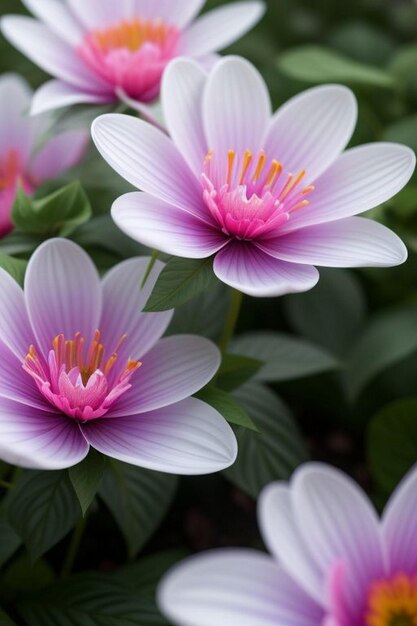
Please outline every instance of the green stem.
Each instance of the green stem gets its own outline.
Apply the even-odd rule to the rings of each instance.
[[[87,523],[88,516],[88,512],[81,518],[74,530],[71,539],[64,561],[61,572],[61,577],[64,578],[68,576],[72,571],[83,536]]]
[[[152,270],[160,254],[158,250],[153,250],[152,253],[149,263],[142,281],[141,285],[141,289],[143,289]]]
[[[239,290],[232,289],[231,294],[231,298],[228,312],[222,336],[219,342],[219,347],[222,353],[225,353],[233,336],[238,319],[243,299],[243,295]]]

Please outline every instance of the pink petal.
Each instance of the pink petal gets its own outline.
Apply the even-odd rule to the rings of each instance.
[[[109,93],[109,87],[107,83],[91,71],[87,67],[76,54],[75,50],[61,39],[46,26],[35,20],[24,16],[9,15],[2,18],[1,23],[2,32],[8,41],[13,44],[16,48],[44,70],[62,80],[89,92],[98,92]]]
[[[26,161],[32,149],[35,137],[35,124],[28,116],[28,112],[32,95],[29,85],[19,76],[15,74],[6,74],[0,77],[0,139],[1,153],[4,154],[10,149],[17,151],[23,161]]]
[[[52,80],[43,84],[34,94],[30,110],[31,115],[37,115],[46,111],[81,103],[90,104],[104,104],[115,99],[113,96],[91,93],[58,80]]]
[[[89,140],[89,136],[85,130],[71,130],[51,138],[40,150],[34,158],[30,167],[31,178],[39,184],[47,180],[52,180],[81,161],[86,151]]]
[[[404,262],[407,257],[407,249],[399,237],[387,227],[368,219],[353,217],[332,222],[306,227],[285,235],[257,242],[260,249],[276,258],[291,262],[330,267],[388,267],[398,265]]]
[[[23,357],[17,358],[4,344],[0,342],[0,397],[6,398],[42,410],[50,410],[51,408],[45,401],[42,395],[34,382],[22,368],[22,361]]]
[[[163,472],[183,474],[203,474],[215,472],[230,466],[235,460],[237,452],[237,444],[233,432],[225,420],[210,406],[194,398],[189,398],[176,404],[144,414],[100,420],[83,425],[83,433],[92,446],[104,454],[132,464]]]
[[[302,590],[271,557],[253,550],[235,549],[223,549],[203,553],[188,559],[173,568],[163,579],[158,590],[158,604],[160,609],[170,622],[183,626],[320,626],[324,613]]]
[[[191,169],[200,180],[204,159],[208,151],[206,139],[204,133],[202,118],[202,93],[208,76],[197,63],[185,58],[172,61],[165,71],[162,82],[161,93],[161,98],[164,115],[168,131],[173,140]]]
[[[211,380],[219,367],[221,359],[219,349],[210,341],[202,337],[190,335],[179,335],[162,339],[143,357],[142,364],[132,380],[132,388],[120,399],[115,407],[111,412],[111,416],[124,416],[137,414],[155,410],[180,401],[197,392]]]
[[[55,336],[63,333],[67,339],[72,339],[77,332],[81,333],[88,343],[97,327],[100,319],[102,298],[100,281],[96,269],[88,255],[76,243],[63,239],[50,239],[39,246],[30,259],[26,273],[25,284],[26,302],[30,320],[39,345],[44,354],[48,354]]]
[[[195,178],[171,140],[164,134],[153,126],[143,121],[127,115],[115,114],[108,114],[97,117],[92,126],[92,133],[93,139],[101,154],[118,173],[129,182],[138,188],[166,202],[183,208],[189,212],[198,215],[205,212],[200,183]]]
[[[26,355],[30,346],[34,341],[34,335],[28,318],[23,291],[12,277],[4,270],[0,268],[0,290],[1,296],[0,319],[0,336],[1,340],[18,359],[23,359]]]
[[[269,551],[275,556],[278,561],[300,586],[319,603],[323,603],[324,587],[324,577],[309,553],[308,547],[301,534],[295,518],[290,488],[284,483],[275,482],[268,485],[262,492],[258,504],[258,520],[263,539]]]
[[[25,468],[50,470],[67,468],[78,463],[87,455],[89,446],[82,434],[77,423],[60,414],[44,411],[5,399],[0,397],[0,458],[5,461]]]
[[[227,241],[226,237],[218,230],[186,211],[164,202],[145,193],[133,192],[119,197],[112,206],[112,217],[119,228],[129,236],[147,246],[177,256],[189,258],[204,258],[210,256],[224,246]]]
[[[316,189],[308,195],[310,204],[306,207],[291,215],[291,219],[282,227],[283,231],[289,232],[308,225],[337,220],[364,212],[377,206],[393,196],[404,187],[410,178],[415,168],[415,155],[408,147],[398,144],[381,142],[360,146],[349,150],[342,154],[326,172],[314,183]]]
[[[22,0],[23,3],[31,13],[40,20],[65,41],[74,45],[78,44],[83,39],[83,30],[80,24],[75,18],[63,1],[51,0]]]
[[[343,150],[349,141],[355,127],[357,116],[357,106],[355,98],[350,89],[339,85],[326,85],[307,90],[291,99],[276,112],[269,125],[264,142],[264,148],[269,160],[275,159],[281,162],[286,172],[296,174],[305,169],[306,173],[305,181],[310,182],[315,179],[331,165]]]
[[[172,318],[173,311],[165,311],[154,313],[141,313],[164,266],[162,262],[157,260],[143,288],[141,287],[144,276],[150,262],[150,257],[142,257],[127,260],[113,267],[105,276],[102,283],[103,293],[103,311],[100,323],[101,337],[106,350],[110,355],[114,350],[122,335],[127,334],[126,340],[117,352],[119,366],[125,366],[129,357],[136,359],[142,358],[155,344],[166,330]]]
[[[398,486],[391,497],[384,511],[382,522],[383,537],[388,554],[389,562],[389,569],[391,574],[402,572],[414,576],[417,570],[417,466],[414,466]]]
[[[315,267],[289,263],[275,259],[249,243],[236,241],[229,244],[216,255],[214,262],[214,271],[220,280],[244,293],[257,297],[272,297],[311,289],[317,283],[319,275]]]
[[[206,84],[203,99],[203,117],[208,147],[226,163],[229,149],[235,150],[240,157],[246,149],[252,150],[255,154],[261,146],[261,141],[268,123],[271,111],[269,95],[265,84],[259,72],[245,59],[238,57],[226,57],[219,62],[210,74]]]

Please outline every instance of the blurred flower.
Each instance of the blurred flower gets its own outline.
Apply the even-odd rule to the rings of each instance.
[[[159,606],[171,622],[183,626],[211,626],[215,624],[239,626],[414,626],[417,622],[417,467],[412,470],[389,500],[381,521],[363,492],[350,478],[330,466],[310,462],[297,470],[289,487],[284,483],[271,484],[261,494],[258,510],[263,538],[273,557],[250,550],[219,550],[195,556],[169,572],[159,589]]]
[[[38,144],[48,125],[49,120],[44,116],[33,118],[26,117],[32,96],[30,88],[22,78],[13,74],[7,74],[0,77],[0,237],[4,236],[12,229],[11,212],[17,189],[19,184],[27,194],[31,194],[44,182],[55,178],[78,162],[82,157],[89,139],[87,132],[78,130],[64,132],[51,138],[40,147]]]
[[[250,29],[263,16],[264,4],[258,1],[235,2],[210,12],[195,20],[196,16],[205,4],[204,0],[22,0],[40,21],[21,16],[7,16],[2,19],[2,31],[7,39],[34,62],[57,79],[46,83],[35,95],[32,111],[37,113],[45,110],[78,103],[110,103],[121,99],[148,114],[150,109],[144,104],[154,101],[159,94],[161,76],[168,62],[173,58],[180,55],[193,57],[203,64],[212,64],[217,57],[214,52],[227,46]]]
[[[351,91],[343,86],[331,85],[310,89],[290,100],[271,117],[271,105],[264,81],[254,67],[242,58],[230,57],[219,61],[209,76],[191,60],[177,59],[167,68],[162,85],[162,105],[171,139],[145,122],[126,115],[107,115],[97,118],[93,124],[93,138],[103,156],[118,173],[145,193],[130,193],[116,200],[112,212],[116,224],[131,237],[151,247],[180,257],[203,258],[215,254],[214,270],[219,279],[241,291],[254,296],[274,296],[311,289],[320,277],[314,265],[331,267],[390,266],[405,262],[406,248],[397,236],[378,222],[351,216],[372,208],[390,198],[406,184],[414,170],[415,156],[409,148],[398,144],[376,143],[351,149],[341,154],[351,137],[357,117],[356,101]]]
[[[2,294],[0,319],[0,458],[23,467],[49,469],[65,468],[76,464],[86,456],[90,445],[102,453],[132,464],[173,473],[196,474],[214,472],[232,464],[236,455],[236,439],[226,421],[210,406],[190,396],[206,384],[214,375],[220,363],[219,350],[208,340],[191,334],[160,339],[171,319],[172,312],[141,313],[163,265],[157,262],[143,289],[140,284],[149,263],[148,258],[134,258],[117,265],[100,281],[93,263],[82,249],[68,240],[54,239],[42,244],[32,256],[27,269],[24,292],[4,270],[0,270],[0,290]]]

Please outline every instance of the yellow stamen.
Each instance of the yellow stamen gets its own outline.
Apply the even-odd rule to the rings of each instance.
[[[175,26],[168,24],[156,19],[150,20],[135,18],[129,21],[125,20],[115,26],[105,29],[93,32],[92,37],[94,42],[101,52],[106,53],[118,48],[126,48],[132,52],[136,52],[147,42],[153,43],[161,46],[173,35],[177,32]]]
[[[417,626],[417,577],[410,577],[405,574],[399,574],[392,579],[387,581],[380,581],[374,584],[370,591],[368,603],[368,608],[365,618],[365,626]]]
[[[228,153],[228,158],[227,179],[227,184],[230,185],[231,183],[233,171],[233,167],[236,155],[234,150],[229,150]]]
[[[243,158],[240,177],[239,181],[239,185],[243,184],[249,167],[252,161],[252,152],[249,150],[245,150],[245,152]]]
[[[279,177],[282,171],[282,164],[275,160],[273,160],[268,173],[265,184],[267,186],[271,186],[272,188],[274,184],[275,184]]]
[[[265,164],[266,158],[265,152],[261,149],[255,173],[253,179],[254,184],[258,181],[261,174],[263,170]]]

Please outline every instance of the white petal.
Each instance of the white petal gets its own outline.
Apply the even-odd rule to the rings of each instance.
[[[27,313],[23,291],[16,282],[4,269],[0,268],[0,290],[1,296],[0,319],[0,334],[1,340],[18,359],[23,359],[27,354],[31,344],[34,342],[34,336]]]
[[[23,4],[27,7],[29,11],[46,25],[54,32],[70,44],[77,45],[83,39],[83,30],[80,24],[62,0],[22,0]]]
[[[30,111],[31,115],[37,115],[51,110],[82,103],[89,104],[106,104],[109,100],[109,96],[86,92],[86,91],[63,82],[59,80],[50,80],[43,84],[35,93],[31,105]]]
[[[66,0],[66,1],[76,17],[88,30],[96,30],[119,24],[127,15],[127,11],[130,4],[129,0],[87,0]]]
[[[33,180],[39,183],[56,178],[67,170],[80,162],[86,151],[89,140],[89,134],[84,130],[70,130],[53,137],[48,140],[36,154],[30,165],[30,173]]]
[[[30,88],[27,82],[19,76],[15,74],[4,74],[0,79],[0,143],[2,155],[10,149],[17,150],[22,159],[27,159],[31,151],[35,138],[35,126],[32,119],[28,118],[28,114],[32,93]]]
[[[155,18],[160,18],[181,28],[187,25],[200,12],[207,0],[151,0],[132,0],[131,5],[131,15],[135,15],[140,17]]]

